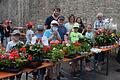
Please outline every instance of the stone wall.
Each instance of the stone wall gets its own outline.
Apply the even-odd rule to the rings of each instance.
[[[99,12],[103,12],[105,15],[105,17],[113,17],[113,18],[118,25],[119,27],[120,23],[119,24],[120,16],[120,0],[0,0],[0,19],[1,21],[5,19],[11,19],[15,25],[20,26],[24,25],[26,21],[33,21],[33,22],[38,24],[44,23],[45,18],[50,15],[53,7],[57,5],[58,6],[62,9],[61,14],[66,16],[66,21],[67,19],[67,17],[71,14],[75,14],[77,16],[81,16],[84,22],[87,23],[85,22],[93,23],[93,22],[95,19],[96,14]]]

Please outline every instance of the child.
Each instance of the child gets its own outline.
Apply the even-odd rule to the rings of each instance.
[[[89,39],[93,42],[94,42],[94,34],[92,30],[92,26],[93,25],[89,24],[87,26],[87,32],[85,33],[85,37]],[[91,71],[93,69],[90,64],[90,60],[88,59],[84,60],[86,61],[85,70],[87,71]]]
[[[19,40],[20,36],[20,31],[18,30],[14,30],[12,33],[12,41],[8,42],[6,49],[6,52],[9,52],[12,47],[13,47],[18,43],[22,43],[22,44],[24,43]],[[19,74],[17,75],[16,76],[17,80],[20,80],[21,79],[21,75],[23,74]],[[10,77],[10,80],[14,80],[15,77]]]
[[[43,36],[46,36],[48,38],[49,44],[52,40],[53,41],[59,40],[57,41],[61,42],[61,38],[59,32],[58,31],[58,27],[59,23],[55,20],[54,19],[51,23],[51,28],[47,30],[46,29]]]
[[[93,42],[94,42],[94,34],[92,30],[92,26],[93,25],[89,24],[87,26],[87,32],[85,33],[85,37],[89,39]]]
[[[58,19],[59,26],[58,27],[58,31],[63,42],[64,40],[64,35],[66,34],[67,30],[65,27],[64,23],[65,19],[65,17],[64,16],[60,16]]]
[[[80,33],[78,32],[79,26],[78,22],[77,24],[76,22],[73,27],[74,29],[75,30],[70,33],[70,39],[72,43],[73,43],[77,42],[80,38],[84,38],[84,36]]]
[[[63,43],[67,43],[65,44],[70,43],[69,36],[69,32],[67,32],[65,36],[64,34],[64,39]]]
[[[44,30],[44,27],[41,25],[37,25],[37,30],[35,36],[34,34],[34,38],[33,36],[31,42],[32,45],[42,43],[43,34]],[[41,79],[43,80],[46,69],[47,68],[43,68],[39,71],[41,71],[40,76],[41,74]],[[31,74],[33,74],[33,80],[36,80],[37,79],[38,71],[35,71]],[[48,43],[47,41],[46,46]],[[45,41],[44,40],[44,42],[45,42]],[[44,44],[44,43],[43,42],[43,44]]]
[[[32,38],[34,34],[34,32],[32,30],[33,23],[32,22],[28,22],[26,25],[28,29],[26,32],[26,40],[27,38],[26,44],[30,44]]]
[[[73,27],[74,31],[73,30],[70,34],[70,40],[72,43],[79,42],[77,41],[81,38],[85,38],[84,37],[81,33],[78,32],[79,26],[78,22],[77,24],[76,22]],[[72,75],[73,73],[78,71],[78,65],[79,67],[78,61],[76,61],[68,63],[70,64],[71,71]]]
[[[48,38],[49,43],[52,42],[56,41],[61,42],[61,38],[59,33],[58,30],[59,23],[55,20],[54,19],[51,23],[51,28],[47,30],[45,30],[44,35],[45,36]],[[54,71],[54,70],[58,70],[58,68],[59,70],[58,65],[55,67],[49,67],[47,72],[46,79],[49,80],[54,80],[54,78],[56,78],[60,75],[58,74],[59,72],[58,71]]]
[[[20,38],[20,31],[18,30],[14,30],[12,33],[12,40],[9,42],[8,43],[6,48],[6,52],[9,52],[11,48],[15,46],[18,42],[19,43],[25,44],[19,40]]]

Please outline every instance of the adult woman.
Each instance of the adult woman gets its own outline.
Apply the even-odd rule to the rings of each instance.
[[[68,33],[70,34],[70,33],[73,29],[73,27],[75,23],[75,17],[72,13],[68,18],[68,21],[65,25],[66,28]]]
[[[77,24],[78,22],[80,26],[79,27],[78,31],[79,33],[83,33],[85,29],[85,27],[82,21],[81,17],[77,17],[76,20]]]

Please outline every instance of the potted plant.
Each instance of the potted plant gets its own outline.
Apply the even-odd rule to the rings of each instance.
[[[15,50],[10,50],[12,51],[7,54],[2,54],[0,57],[0,59],[2,66],[1,70],[12,72],[19,72],[24,66],[29,59],[30,58],[27,58],[24,54],[20,53],[18,52],[20,51],[13,49]]]
[[[107,46],[112,45],[116,43],[116,40],[114,36],[112,36],[112,34],[109,30],[105,30],[101,32],[101,31],[98,30],[98,32],[95,32],[95,36],[96,34],[95,39],[95,44],[100,47],[103,46]],[[99,33],[99,34],[98,35],[98,33]]]
[[[54,47],[48,54],[47,52],[47,56],[50,60],[51,61],[54,63],[58,63],[60,59],[64,58],[64,54],[62,53],[61,53],[60,49]]]
[[[45,57],[47,53],[48,52],[52,49],[51,48],[50,46],[45,46],[41,44],[37,44],[33,45],[28,45],[24,46],[26,47],[26,53],[32,56],[32,60],[28,63],[28,66],[32,68],[35,68],[41,65],[43,61],[43,60]]]

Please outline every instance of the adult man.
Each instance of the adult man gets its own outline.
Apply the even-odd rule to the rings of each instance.
[[[48,17],[45,22],[45,29],[50,29],[51,28],[50,25],[53,20],[57,20],[60,14],[60,10],[61,12],[60,8],[57,8],[57,7],[53,9],[53,14]]]
[[[97,19],[94,23],[94,29],[96,30],[105,26],[105,23],[103,17],[103,13],[98,13],[96,17],[97,17]]]
[[[3,23],[0,23],[0,33],[1,43],[3,46],[4,36],[4,30]]]
[[[12,22],[9,20],[5,20],[3,24],[4,30],[5,35],[4,33],[5,37],[5,47],[10,40],[10,38],[11,26]]]

